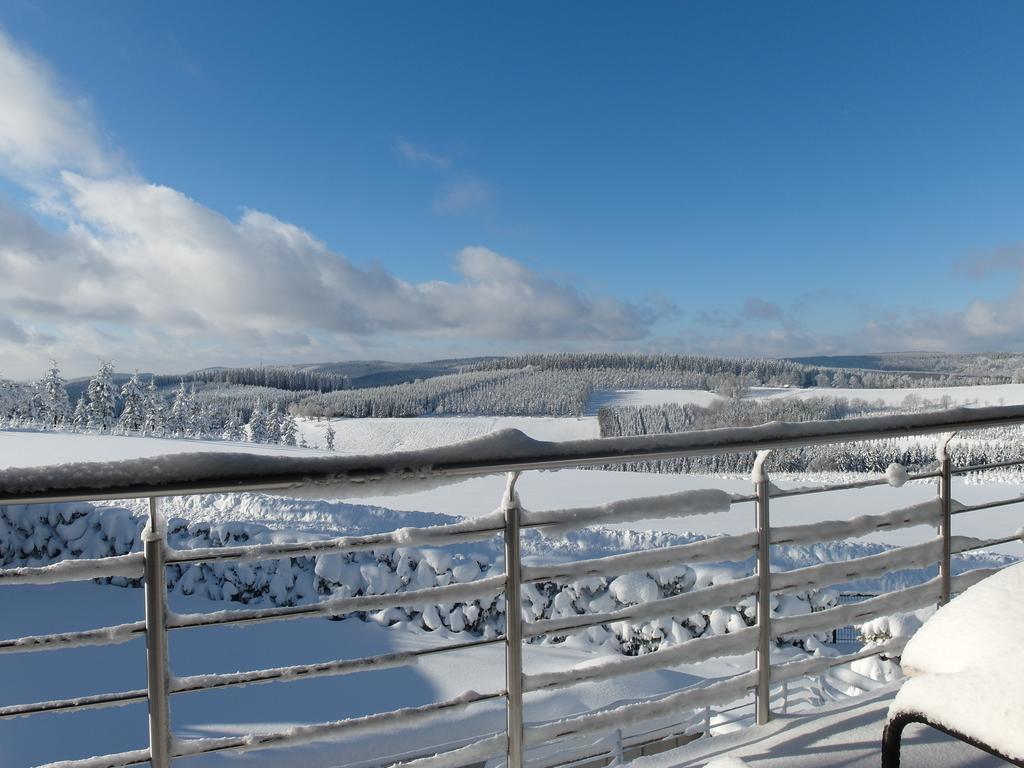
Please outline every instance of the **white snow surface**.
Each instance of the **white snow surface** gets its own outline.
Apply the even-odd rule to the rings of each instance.
[[[699,739],[685,746],[657,755],[638,758],[630,764],[634,768],[707,768],[726,758],[743,761],[751,768],[879,768],[881,737],[888,707],[900,684],[895,683],[855,698],[836,701],[814,711],[812,715],[776,714],[771,722],[764,726],[741,729],[709,739]],[[903,765],[907,768],[1004,768],[1004,762],[930,728],[910,727],[905,732],[903,740]]]
[[[904,669],[911,674],[948,674],[961,671],[976,664],[979,659],[1008,659],[1020,655],[1021,639],[1024,635],[1024,611],[1018,610],[1024,595],[1024,563],[1009,567],[971,587],[937,611],[914,636],[908,644],[902,659]]]
[[[911,678],[903,686],[890,708],[890,717],[902,713],[923,713],[933,722],[986,744],[1014,760],[1024,759],[1024,729],[1021,722],[1024,709],[1024,664],[1018,647],[1013,654],[994,658],[988,657],[958,672],[925,674]],[[1019,643],[1019,636],[1014,638]]]
[[[335,453],[348,455],[365,455],[434,448],[484,436],[505,429],[518,429],[533,439],[547,441],[590,439],[599,437],[599,429],[596,418],[456,416],[448,417],[429,416],[413,418],[367,418],[363,419],[341,418],[316,420],[298,419],[299,432],[311,446],[323,447],[328,423],[335,429]]]

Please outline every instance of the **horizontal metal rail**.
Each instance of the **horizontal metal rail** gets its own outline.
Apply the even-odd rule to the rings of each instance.
[[[70,559],[43,566],[31,566],[0,569],[0,585],[46,585],[69,582],[90,580],[100,578],[120,577],[136,579],[143,577],[144,557],[142,551],[129,554],[101,558],[79,559]]]
[[[958,409],[896,416],[864,417],[844,420],[765,424],[761,426],[670,434],[571,441],[552,443],[534,440],[513,429],[466,444],[465,452],[441,449],[404,452],[375,457],[272,457],[250,454],[210,454],[210,467],[198,466],[192,455],[178,461],[174,456],[163,456],[161,475],[146,483],[137,480],[152,474],[152,463],[146,459],[94,464],[85,462],[63,470],[58,477],[45,468],[0,469],[0,504],[27,504],[256,491],[298,492],[305,486],[354,489],[359,486],[385,480],[418,482],[540,469],[555,469],[699,455],[747,452],[813,445],[953,432],[963,430],[1024,424],[1024,405]]]
[[[329,738],[334,739],[356,735],[377,729],[383,725],[393,724],[405,727],[431,721],[446,714],[458,711],[474,704],[505,697],[506,692],[502,690],[486,693],[468,692],[458,697],[418,707],[405,708],[359,718],[297,726],[284,731],[252,733],[239,736],[205,738],[178,742],[172,757],[188,757],[227,751],[259,749],[305,743],[314,740]]]
[[[176,694],[277,682],[291,682],[318,677],[338,676],[369,671],[393,668],[414,664],[422,657],[501,643],[504,637],[450,644],[419,650],[352,659],[342,659],[316,663],[221,674],[196,675],[172,678],[169,693]],[[145,701],[147,697],[146,689],[127,691],[0,707],[0,719],[16,718],[44,712],[63,712],[121,706]]]
[[[130,641],[145,634],[146,628],[144,620],[125,624],[92,629],[0,640],[0,654],[55,650],[59,648],[113,645]]]
[[[772,488],[770,495],[771,499],[778,499],[829,492],[847,490],[853,490],[890,485],[890,481],[884,478],[841,483],[818,486],[809,486],[790,489],[784,489]],[[933,471],[909,474],[906,482],[922,481],[939,477],[941,473]],[[750,496],[751,500],[756,500],[756,496]]]
[[[411,606],[428,605],[497,596],[504,590],[504,576],[494,576],[474,581],[438,587],[377,595],[367,595],[354,597],[332,598],[308,604],[284,607],[232,610],[211,613],[169,614],[167,629],[176,629],[212,626],[252,624],[284,619],[295,619],[322,616],[341,616],[359,612],[364,612]]]
[[[502,534],[504,527],[485,518],[452,524],[418,529],[403,529],[393,532],[360,536],[346,536],[315,541],[277,544],[265,544],[187,549],[167,549],[166,562],[180,564],[209,561],[249,562],[290,558],[326,556],[361,551],[370,551],[387,547],[412,547],[480,541]]]
[[[1015,498],[986,502],[973,505],[962,506],[952,511],[954,515],[968,512],[995,508],[1017,504],[1024,502],[1024,495]]]
[[[988,463],[957,468],[952,470],[952,474],[957,475],[961,475],[988,470],[1018,466],[1024,466],[1024,460],[1008,460],[1006,461]]]

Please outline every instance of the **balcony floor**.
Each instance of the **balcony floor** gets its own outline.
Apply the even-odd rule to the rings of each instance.
[[[699,740],[684,747],[654,756],[641,758],[631,763],[634,768],[699,768],[726,756],[743,759],[751,768],[877,768],[880,764],[880,741],[888,706],[899,687],[897,683],[859,697],[823,706],[813,715],[779,716],[767,726],[746,728],[732,733]],[[925,726],[911,724],[903,734],[902,768],[997,768],[1008,764]],[[739,763],[721,760],[721,768],[739,768]]]

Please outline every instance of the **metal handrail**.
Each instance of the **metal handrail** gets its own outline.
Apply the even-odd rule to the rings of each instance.
[[[465,450],[431,449],[368,457],[345,456],[304,458],[245,454],[182,454],[163,457],[159,480],[139,481],[154,469],[148,458],[115,462],[85,462],[66,468],[55,478],[50,468],[0,470],[0,504],[27,504],[258,491],[296,491],[305,486],[326,485],[352,491],[359,486],[385,480],[454,479],[527,470],[554,469],[701,455],[746,452],[821,444],[852,442],[1024,424],[1024,405],[960,409],[896,416],[862,417],[836,421],[776,422],[759,426],[708,430],[682,433],[556,442],[536,441],[517,430],[507,430],[465,443]],[[180,456],[215,456],[208,466]]]
[[[757,647],[755,671],[636,704],[635,711],[657,716],[688,700],[706,706],[733,701],[738,691],[756,693],[756,721],[762,723],[771,718],[771,685],[877,653],[898,651],[899,641],[829,659],[810,659],[772,667],[769,651],[776,635],[814,628],[829,620],[842,624],[911,602],[944,601],[988,572],[951,576],[951,555],[1017,540],[1019,535],[987,540],[951,536],[951,515],[1024,501],[1024,497],[964,507],[952,501],[950,477],[968,472],[1024,464],[1012,461],[954,469],[945,449],[953,430],[1024,424],[1024,407],[1015,406],[823,422],[809,422],[669,435],[553,443],[533,441],[519,433],[452,448],[375,457],[299,460],[234,455],[233,468],[218,477],[183,479],[182,473],[198,473],[186,464],[149,483],[125,483],[123,478],[150,465],[144,460],[104,465],[96,482],[97,464],[84,463],[41,486],[46,470],[0,470],[0,505],[143,496],[151,501],[141,562],[136,555],[110,559],[108,575],[136,574],[141,563],[146,592],[146,621],[109,628],[0,641],[0,653],[119,642],[144,634],[147,641],[147,689],[0,708],[0,718],[101,707],[144,700],[149,703],[150,748],[109,756],[105,765],[118,766],[150,761],[155,768],[167,768],[174,758],[261,745],[280,746],[295,740],[289,733],[176,742],[171,737],[168,696],[220,687],[299,679],[306,676],[344,674],[356,668],[396,666],[415,656],[502,642],[506,649],[506,689],[416,709],[427,717],[433,711],[501,697],[506,703],[505,747],[510,768],[522,767],[524,748],[545,738],[596,732],[607,727],[615,713],[607,711],[576,716],[566,734],[549,724],[523,725],[522,691],[576,684],[579,680],[523,676],[522,642],[546,629],[573,632],[612,616],[580,617],[579,621],[547,620],[534,627],[513,610],[523,583],[557,576],[558,569],[522,568],[519,546],[521,529],[551,524],[523,522],[515,484],[519,471],[757,450],[753,496],[733,496],[731,503],[756,502],[757,531],[717,540],[758,557],[756,574],[748,579],[620,611],[613,620],[643,617],[654,610],[672,613],[675,607],[741,589],[757,595],[757,624],[727,637],[703,638],[681,651],[655,653],[589,670],[578,679],[603,679],[677,658],[714,656],[716,647]],[[344,493],[375,479],[425,480],[509,473],[501,504],[502,519],[420,530],[428,542],[439,545],[504,535],[506,572],[503,577],[390,595],[331,599],[294,607],[235,611],[222,616],[176,615],[168,611],[164,568],[171,563],[242,561],[334,554],[398,543],[391,533],[299,543],[170,550],[158,499],[171,495],[250,490],[285,491],[309,484],[339,486]],[[939,471],[914,474],[909,479],[940,478],[937,509],[912,508],[850,521],[832,532],[939,522],[940,538],[913,548],[915,564],[938,546],[940,576],[923,585],[806,617],[773,618],[769,610],[771,593],[804,586],[822,578],[838,578],[858,561],[771,575],[769,567],[769,546],[784,541],[819,541],[808,526],[771,527],[770,503],[792,496],[882,485],[886,480],[869,480],[782,491],[772,486],[764,467],[770,449],[927,433],[945,433],[938,455]],[[173,678],[167,662],[167,632],[171,629],[344,613],[379,603],[400,606],[493,588],[506,595],[506,633],[496,638],[448,645],[423,651],[234,673]],[[77,564],[0,570],[0,584],[105,576],[103,558]],[[700,542],[650,554],[613,556],[636,567],[672,552],[714,551]],[[324,735],[351,731],[348,720],[302,727]],[[888,553],[860,559],[873,573],[886,564]],[[397,713],[372,716],[384,723]],[[282,465],[289,471],[267,472]]]

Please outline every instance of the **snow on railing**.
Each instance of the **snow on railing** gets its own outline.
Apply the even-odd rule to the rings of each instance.
[[[622,760],[624,727],[672,717],[671,738],[710,733],[709,709],[755,695],[757,722],[769,719],[774,695],[787,702],[790,682],[878,654],[898,655],[906,639],[897,638],[852,653],[771,664],[770,647],[780,638],[807,635],[940,602],[992,572],[988,568],[951,577],[951,555],[1016,540],[1021,535],[986,540],[951,536],[951,515],[1024,501],[1024,496],[963,507],[951,498],[951,475],[1024,463],[1010,462],[953,469],[944,448],[955,430],[1024,424],[1024,407],[1007,407],[718,430],[680,434],[557,443],[537,442],[513,430],[443,449],[366,457],[287,458],[230,454],[195,454],[97,464],[0,471],[0,505],[134,497],[151,499],[143,552],[96,559],[68,560],[51,565],[0,569],[0,584],[44,584],[109,577],[141,578],[147,588],[145,621],[78,631],[0,640],[0,654],[121,643],[146,635],[148,688],[0,707],[0,719],[149,702],[149,749],[49,764],[49,768],[111,768],[146,763],[165,768],[175,759],[214,752],[255,750],[365,734],[387,734],[487,700],[506,701],[507,729],[474,742],[451,744],[438,754],[396,755],[390,762],[407,768],[458,768],[504,754],[510,767],[521,768],[524,749],[593,734],[616,734],[609,756]],[[757,556],[755,575],[600,613],[524,621],[521,610],[507,613],[504,635],[407,652],[239,672],[175,677],[165,656],[167,631],[346,614],[499,596],[514,610],[524,584],[623,574],[691,563],[745,560]],[[257,490],[295,495],[348,496],[389,486],[403,492],[471,476],[506,472],[510,476],[500,507],[490,515],[449,525],[313,541],[171,550],[158,504],[164,496]],[[168,697],[197,691],[347,674],[417,664],[418,657],[500,643],[506,647],[506,688],[482,693],[470,691],[455,699],[358,718],[242,735],[184,740],[172,736]],[[505,537],[505,575],[403,592],[328,598],[310,604],[180,615],[167,609],[164,568],[169,564],[254,561],[342,554],[391,546],[443,545],[487,539],[497,535]],[[934,500],[892,511],[812,524],[772,527],[768,508],[773,499],[886,484],[886,479],[782,490],[770,485],[763,459],[774,448],[926,433],[948,433],[938,452],[939,469],[909,479],[939,478],[939,494]],[[521,471],[749,450],[759,450],[752,496],[736,496],[712,488],[572,509],[523,511],[514,483]],[[615,657],[565,670],[523,675],[522,643],[544,635],[562,636],[591,627],[680,615],[732,605],[755,598],[757,623],[723,634],[697,638],[638,656]],[[535,527],[553,535],[594,524],[715,513],[751,501],[757,510],[758,530],[659,549],[546,565],[523,566],[519,552],[520,530]],[[756,669],[668,694],[542,723],[523,724],[523,693],[563,687],[756,650]],[[851,560],[770,573],[767,554],[771,545],[815,543],[922,524],[939,526],[939,536],[923,543]],[[772,616],[771,594],[790,593],[937,563],[940,576],[917,586],[804,615]],[[561,756],[564,765],[585,756],[579,750]],[[665,739],[666,728],[659,725],[648,737]]]

